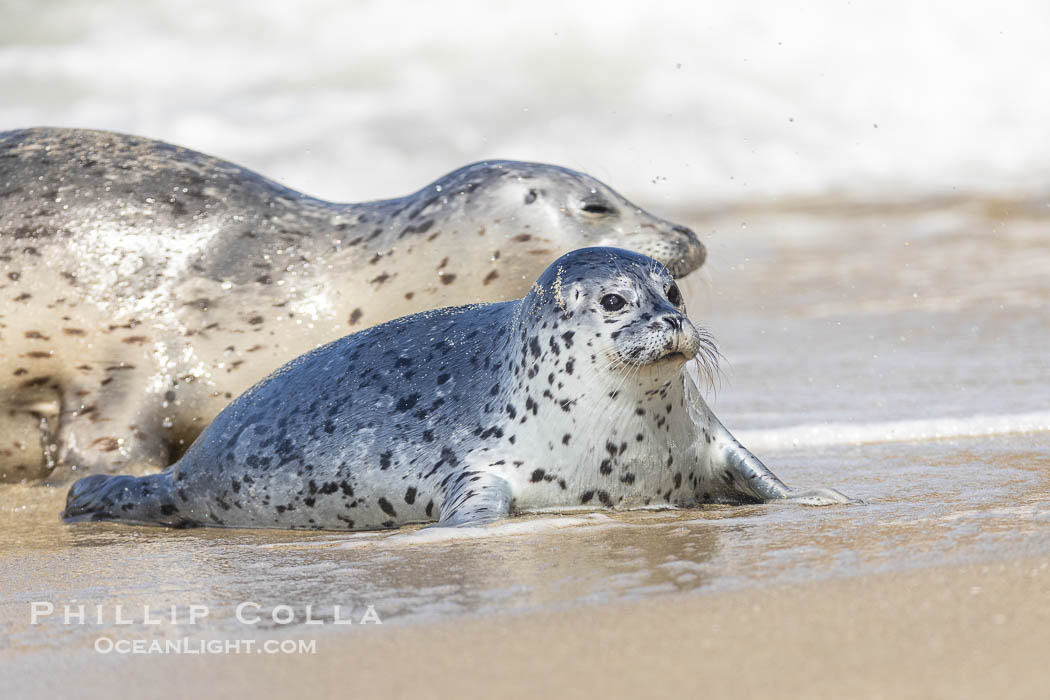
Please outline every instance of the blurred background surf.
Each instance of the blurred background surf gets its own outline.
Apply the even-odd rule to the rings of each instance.
[[[535,1],[523,3],[442,2],[195,0],[2,0],[0,9],[0,128],[51,125],[113,129],[166,140],[244,164],[303,192],[334,200],[357,201],[403,194],[466,162],[495,157],[552,162],[591,172],[649,208],[695,209],[728,202],[833,196],[857,199],[915,198],[956,193],[1045,194],[1050,178],[1050,5],[1040,1],[785,3],[769,0],[727,3],[689,1],[640,3]]]

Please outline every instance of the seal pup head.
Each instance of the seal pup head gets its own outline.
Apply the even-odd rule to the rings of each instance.
[[[683,298],[671,272],[656,260],[628,250],[605,247],[593,247],[573,251],[556,260],[537,280],[530,293],[522,302],[520,313],[527,325],[558,328],[558,323],[571,325],[575,344],[583,346],[579,355],[598,372],[619,381],[628,376],[662,383],[679,374],[685,364],[695,358],[709,382],[717,372],[719,354],[710,333],[692,323],[687,316]]]
[[[415,216],[423,217],[443,206],[460,206],[465,216],[473,218],[479,235],[478,246],[494,256],[497,249],[504,262],[510,256],[536,260],[533,256],[548,255],[550,259],[568,250],[592,246],[609,246],[630,249],[656,259],[680,278],[699,268],[706,260],[706,249],[691,229],[657,217],[632,203],[605,184],[584,173],[549,164],[509,161],[484,161],[460,168],[425,188],[433,194]],[[484,239],[484,231],[491,237],[493,229],[506,233],[506,239],[499,242],[500,248],[489,251],[492,241]]]

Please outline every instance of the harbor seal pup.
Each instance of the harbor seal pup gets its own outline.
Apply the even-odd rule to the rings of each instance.
[[[588,248],[566,254],[548,268],[522,300],[425,312],[353,334],[294,360],[226,407],[178,462],[163,473],[141,477],[92,475],[74,484],[69,493],[64,517],[167,525],[331,529],[374,529],[435,520],[441,525],[474,525],[532,510],[785,500],[816,504],[850,501],[831,489],[796,491],[788,488],[723,428],[698,394],[691,396],[684,367],[692,357],[709,369],[716,356],[710,336],[690,323],[673,276],[655,260],[616,248]]]
[[[360,204],[335,204],[305,196],[228,162],[152,140],[103,132],[62,129],[31,129],[0,134],[0,481],[51,476],[53,480],[99,469],[152,471],[170,465],[227,402],[286,361],[354,330],[428,308],[520,298],[537,275],[561,253],[590,245],[609,244],[648,253],[683,276],[703,264],[704,248],[689,229],[652,216],[588,175],[550,165],[496,161],[473,164],[451,173],[409,196]]]

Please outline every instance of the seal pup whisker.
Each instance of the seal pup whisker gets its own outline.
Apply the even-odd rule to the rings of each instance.
[[[697,352],[693,358],[696,362],[699,373],[706,388],[716,394],[722,383],[724,376],[721,367],[721,362],[724,358],[714,339],[713,335],[705,328],[697,327],[699,344]]]

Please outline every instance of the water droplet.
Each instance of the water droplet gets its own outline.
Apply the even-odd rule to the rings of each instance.
[[[174,423],[173,419],[169,416],[162,419],[162,426],[169,429],[173,427]]]

